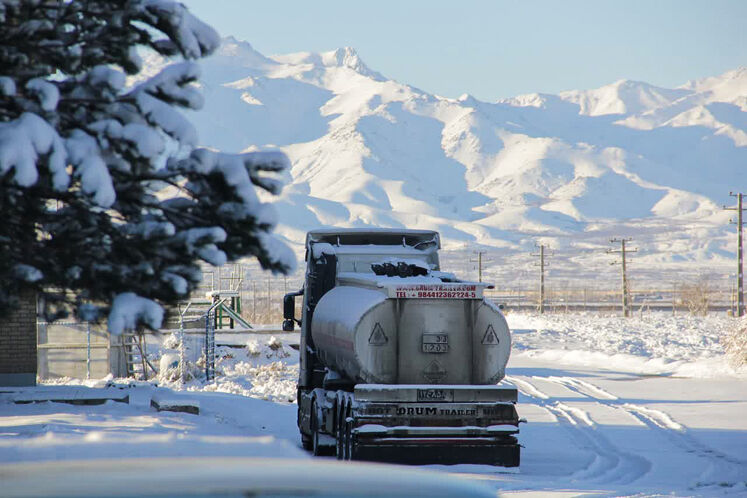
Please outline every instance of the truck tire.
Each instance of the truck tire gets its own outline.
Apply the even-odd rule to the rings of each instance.
[[[319,443],[319,434],[318,430],[314,430],[312,437],[312,454],[315,456],[323,456],[324,454]]]
[[[312,454],[315,456],[332,456],[334,452],[335,448],[327,445],[324,446],[320,444],[321,428],[320,430],[321,424],[320,418],[321,412],[318,407],[315,400],[312,403],[311,426],[312,426],[311,447]]]
[[[342,422],[343,430],[343,460],[352,460],[352,420],[350,420],[352,415],[352,411],[351,406],[346,404],[345,411],[344,409]]]
[[[336,456],[338,460],[342,460],[344,456],[344,401],[339,399],[336,408],[336,435]]]
[[[311,426],[312,436],[311,434],[312,447],[311,449],[314,456],[320,456],[319,432],[318,408],[315,398],[311,405]]]
[[[309,436],[305,434],[301,433],[301,438],[302,448],[305,450],[309,451],[313,449],[313,442],[310,436]]]
[[[313,449],[313,444],[311,436],[303,432],[300,421],[302,420],[302,411],[301,392],[299,389],[298,393],[297,402],[298,405],[297,414],[298,425],[301,437],[301,445],[304,450],[309,451]]]

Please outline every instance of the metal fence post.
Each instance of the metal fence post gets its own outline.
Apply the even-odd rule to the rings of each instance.
[[[90,322],[86,322],[87,328],[87,347],[86,370],[86,379],[89,380],[91,373],[91,329]]]

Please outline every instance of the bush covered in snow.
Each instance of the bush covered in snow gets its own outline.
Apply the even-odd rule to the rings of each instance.
[[[733,366],[737,368],[747,365],[747,316],[745,316],[735,321],[734,325],[727,334],[724,339],[724,347],[728,355]]]
[[[255,339],[252,339],[247,342],[246,348],[247,352],[250,356],[255,358],[276,359],[283,359],[291,356],[289,349],[282,341],[274,336],[261,343]]]
[[[0,275],[0,312],[13,306],[21,286],[31,286],[43,294],[43,312],[49,320],[64,316],[72,309],[81,319],[92,320],[108,313],[113,332],[142,325],[158,328],[163,314],[161,304],[173,302],[188,294],[200,280],[199,260],[217,265],[248,255],[256,257],[264,268],[285,273],[294,265],[292,252],[270,234],[277,222],[273,208],[258,199],[255,187],[277,194],[282,184],[278,176],[289,164],[280,152],[255,152],[233,155],[197,147],[196,131],[179,109],[200,109],[203,100],[195,85],[201,72],[194,60],[213,53],[220,41],[215,31],[190,14],[182,4],[169,0],[91,0],[84,2],[49,2],[38,0],[0,0]],[[142,48],[179,60],[132,87],[125,86],[126,76],[140,73]],[[48,288],[72,292],[45,293]]]

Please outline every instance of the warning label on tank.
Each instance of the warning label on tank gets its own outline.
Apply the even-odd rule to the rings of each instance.
[[[481,299],[483,296],[483,287],[473,284],[446,283],[442,284],[405,284],[395,285],[388,288],[389,293],[389,297],[398,298],[443,299]]]
[[[370,345],[379,346],[384,345],[388,342],[388,338],[384,332],[379,322],[377,322],[374,327],[369,337],[368,342]]]
[[[438,361],[434,360],[425,368],[423,372],[423,376],[431,383],[438,383],[443,380],[446,376],[448,372],[444,369]]]
[[[493,328],[492,324],[489,324],[481,342],[482,345],[499,345],[499,340],[497,335]]]

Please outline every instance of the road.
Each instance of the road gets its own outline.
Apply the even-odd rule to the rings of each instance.
[[[747,494],[747,401],[743,381],[732,379],[692,379],[654,376],[642,377],[628,373],[588,368],[566,368],[519,355],[510,360],[507,379],[520,389],[518,412],[529,421],[521,429],[520,441],[524,445],[521,468],[500,470],[477,466],[437,467],[442,470],[489,481],[509,495],[530,496],[593,494],[655,494],[700,495]]]

